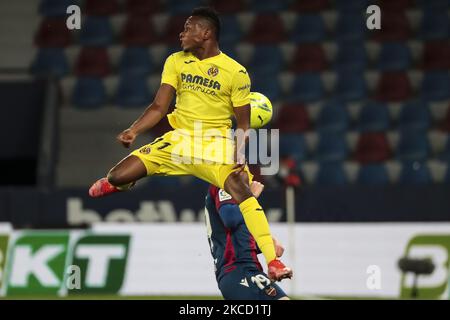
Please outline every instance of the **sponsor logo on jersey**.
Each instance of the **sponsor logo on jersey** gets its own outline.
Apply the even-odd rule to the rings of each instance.
[[[188,83],[197,84],[207,88],[210,88],[220,90],[221,86],[221,84],[217,81],[203,77],[198,75],[194,75],[186,73],[181,73],[181,81],[185,83]]]

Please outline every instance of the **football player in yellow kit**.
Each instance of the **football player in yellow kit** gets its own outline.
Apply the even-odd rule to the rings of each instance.
[[[92,197],[100,197],[114,192],[128,190],[137,180],[150,175],[193,175],[227,191],[238,203],[248,229],[255,239],[268,264],[268,275],[271,280],[278,281],[292,276],[292,270],[286,266],[277,258],[268,222],[263,210],[257,200],[250,191],[249,185],[252,179],[243,152],[247,143],[250,118],[250,93],[251,83],[246,68],[219,50],[220,21],[216,12],[209,8],[204,7],[194,9],[191,15],[186,21],[180,36],[182,51],[171,54],[165,61],[160,87],[152,103],[132,125],[117,136],[118,141],[128,149],[138,135],[152,128],[167,114],[172,98],[176,95],[176,108],[168,117],[172,130],[152,142],[134,151],[110,170],[106,178],[100,179],[91,186],[89,193]],[[236,118],[237,132],[245,133],[239,139],[231,134],[232,116]]]

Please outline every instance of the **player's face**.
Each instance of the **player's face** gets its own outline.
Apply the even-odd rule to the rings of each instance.
[[[190,16],[186,21],[184,26],[184,30],[180,34],[180,40],[183,51],[188,52],[201,47],[204,41],[204,34],[205,30],[197,17]]]

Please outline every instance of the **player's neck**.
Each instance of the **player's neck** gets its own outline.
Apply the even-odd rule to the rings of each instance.
[[[202,60],[216,56],[220,54],[219,46],[216,44],[211,46],[206,46],[203,48],[199,48],[195,50],[192,51],[192,54],[197,58],[200,60]]]

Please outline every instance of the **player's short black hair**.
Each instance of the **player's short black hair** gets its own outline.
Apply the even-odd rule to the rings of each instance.
[[[203,18],[207,20],[214,27],[215,31],[216,39],[219,40],[221,28],[221,24],[218,13],[212,8],[210,7],[197,7],[192,11],[191,16],[194,16]]]

